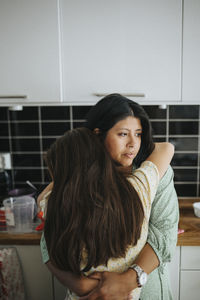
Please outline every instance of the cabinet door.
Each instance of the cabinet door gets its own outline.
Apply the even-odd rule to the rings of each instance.
[[[196,300],[200,298],[200,270],[198,271],[181,271],[180,278],[180,299],[183,300]]]
[[[182,247],[181,248],[181,270],[189,269],[190,270],[200,270],[200,246],[184,246]]]
[[[59,59],[58,24],[58,12],[56,0],[19,0],[15,1],[9,0],[4,1],[0,1],[0,36],[1,40],[0,55],[0,103],[7,100],[8,102],[15,101],[21,102],[36,101],[60,101]]]
[[[179,298],[179,271],[180,265],[179,267],[180,257],[180,247],[176,247],[176,250],[172,260],[169,264],[169,270],[171,286],[173,298],[174,300],[178,300]]]
[[[156,0],[151,1],[145,0],[136,1],[130,0],[104,0],[100,1],[94,0],[87,0],[83,1],[73,0],[61,0],[61,22],[64,100],[71,103],[96,103],[99,99],[94,94],[98,93],[100,96],[108,93],[116,92],[128,94],[131,99],[144,100],[143,102],[162,101],[180,101],[181,79],[180,73],[181,67],[181,0],[160,1]]]
[[[54,300],[66,299],[65,298],[67,293],[67,289],[59,282],[55,276],[53,276],[54,293]]]
[[[199,88],[200,84],[200,0],[184,0],[184,16],[183,21],[184,19],[183,36],[183,97],[183,101],[192,102],[196,102],[200,103],[200,92]]]
[[[26,291],[27,299],[30,300],[45,300],[43,299],[53,300],[52,283],[52,276],[45,265],[44,265],[42,261],[41,256],[40,246],[31,246],[25,245],[27,246],[16,246],[19,257],[21,262],[24,278],[25,287]]]
[[[200,291],[200,247],[198,246],[184,246],[182,247],[181,248],[181,263],[180,284],[180,299],[183,300],[195,300],[199,299]]]

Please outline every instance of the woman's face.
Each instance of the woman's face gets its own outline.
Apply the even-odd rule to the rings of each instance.
[[[130,116],[118,122],[108,131],[104,142],[105,146],[111,157],[115,161],[121,165],[127,167],[131,165],[138,152],[140,148],[141,142],[142,128],[140,120],[134,117]]]

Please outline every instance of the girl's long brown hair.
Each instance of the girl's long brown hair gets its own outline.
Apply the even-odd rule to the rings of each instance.
[[[47,165],[54,182],[53,188],[48,201],[47,211],[44,232],[45,237],[50,259],[58,268],[79,274],[83,271],[88,271],[92,266],[95,267],[101,264],[107,264],[109,258],[116,258],[125,256],[128,245],[135,245],[140,237],[142,224],[144,216],[142,204],[137,193],[131,184],[126,180],[126,175],[122,170],[117,168],[99,139],[91,130],[84,128],[78,128],[67,132],[64,136],[58,139],[49,149],[46,156]],[[81,269],[82,254],[85,251],[87,255],[87,260],[83,269]]]

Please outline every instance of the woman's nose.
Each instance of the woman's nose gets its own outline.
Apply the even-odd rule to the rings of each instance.
[[[136,143],[135,139],[133,139],[135,138],[131,136],[128,143],[128,147],[130,148],[134,148]]]

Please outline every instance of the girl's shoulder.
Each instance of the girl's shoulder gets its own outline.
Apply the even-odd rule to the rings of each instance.
[[[159,173],[157,168],[155,164],[150,161],[144,161],[139,168],[134,170],[133,174],[129,179],[129,180],[133,185],[136,190],[140,195],[140,198],[148,198],[149,202],[152,203],[159,183]]]

